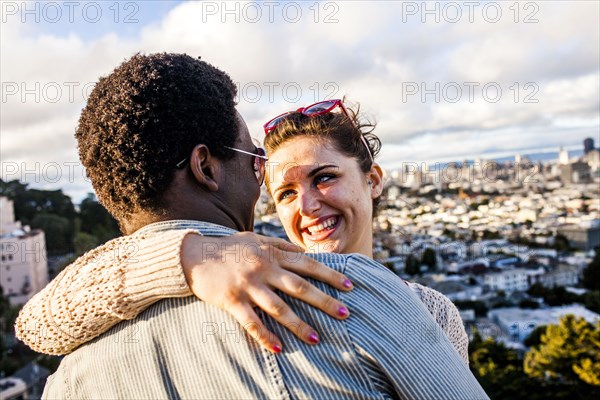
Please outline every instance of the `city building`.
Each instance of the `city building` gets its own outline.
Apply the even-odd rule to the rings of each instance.
[[[586,138],[583,143],[584,145],[584,154],[587,154],[595,149],[594,145],[594,141],[593,138]]]
[[[436,283],[430,285],[430,287],[442,293],[452,301],[473,301],[478,299],[482,294],[482,287],[478,285],[468,285],[462,282],[452,281],[444,281]]]
[[[530,281],[529,280],[530,285],[538,283],[546,287],[563,287],[575,285],[579,284],[579,277],[581,273],[581,268],[573,265],[560,264],[555,268],[545,272],[544,268],[541,268],[536,271],[532,271],[529,277]]]
[[[560,171],[562,172],[560,177],[563,184],[580,183],[589,183],[591,180],[591,170],[590,165],[586,162],[580,161],[576,161],[565,165],[561,165]]]
[[[500,327],[502,333],[508,336],[509,340],[520,342],[525,340],[538,325],[558,324],[561,317],[571,314],[583,318],[590,323],[594,323],[600,319],[600,315],[589,310],[578,304],[574,304],[566,306],[553,307],[542,309],[501,308],[495,309],[488,312],[488,318]]]
[[[25,382],[18,378],[12,377],[6,378],[0,378],[0,399],[5,400],[10,400],[27,399],[27,387]]]
[[[587,163],[590,167],[592,171],[597,171],[600,167],[600,150],[592,147],[592,148],[588,150],[584,150],[584,154],[582,158],[584,162],[588,162]],[[593,143],[592,141],[592,145],[593,147]]]
[[[587,251],[593,249],[597,246],[600,246],[600,220],[595,220],[577,225],[570,224],[561,226],[558,228],[558,232],[566,237],[569,241],[570,246],[576,248]]]
[[[25,384],[27,393],[27,398],[32,399],[36,399],[41,398],[47,379],[51,374],[48,369],[39,365],[34,362],[30,362],[14,373],[10,378],[20,380]]]
[[[559,152],[559,165],[568,165],[569,163],[569,158],[568,151],[562,147],[560,147]]]
[[[44,231],[39,230],[30,230],[28,226],[22,227],[19,221],[15,221],[13,202],[7,198],[0,196],[0,214],[2,218],[0,222],[0,285],[12,304],[24,304],[35,294],[48,284],[47,262]]]
[[[528,289],[530,285],[529,282],[529,277],[532,271],[519,268],[498,272],[486,274],[483,278],[483,284],[488,285],[491,290],[496,291],[501,290],[505,292],[524,291]]]

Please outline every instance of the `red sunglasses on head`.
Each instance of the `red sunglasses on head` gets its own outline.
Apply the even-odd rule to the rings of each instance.
[[[265,124],[264,125],[265,134],[268,135],[271,131],[284,122],[287,116],[294,113],[300,113],[306,116],[313,116],[322,115],[331,112],[335,107],[339,106],[347,117],[350,118],[348,113],[343,104],[342,100],[338,99],[332,99],[319,102],[306,107],[299,108],[295,111],[290,111],[277,116],[272,119]]]
[[[309,106],[300,108],[295,111],[290,111],[277,116],[263,125],[266,136],[267,135],[278,126],[282,124],[290,114],[299,113],[309,117],[327,114],[339,106],[344,114],[353,122],[341,99],[332,99],[315,103]],[[372,161],[374,161],[369,147],[362,133],[360,136],[361,140],[365,146]]]

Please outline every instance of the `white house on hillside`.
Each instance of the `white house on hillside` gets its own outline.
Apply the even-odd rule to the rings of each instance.
[[[47,262],[44,231],[39,230],[30,230],[28,226],[24,227],[14,218],[14,209],[13,202],[5,197],[0,197],[0,285],[12,304],[23,304],[44,287],[48,282]]]

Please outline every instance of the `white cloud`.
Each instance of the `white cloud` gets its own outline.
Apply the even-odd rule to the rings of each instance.
[[[234,14],[208,13],[210,4],[222,7],[223,2],[183,2],[160,18],[137,24],[138,35],[127,35],[107,24],[105,33],[87,37],[84,23],[69,29],[38,28],[14,18],[2,24],[1,51],[2,92],[1,153],[3,162],[31,163],[56,161],[77,162],[73,132],[85,98],[83,88],[136,52],[184,52],[201,58],[227,71],[241,86],[239,107],[255,137],[261,137],[261,124],[272,116],[319,99],[346,94],[379,122],[377,132],[385,142],[381,159],[384,167],[404,157],[434,160],[498,151],[579,143],[583,135],[598,135],[599,111],[599,30],[597,2],[531,2],[540,8],[536,11],[520,3],[519,24],[514,22],[513,2],[502,3],[502,19],[496,23],[487,22],[477,8],[470,23],[464,6],[460,22],[452,23],[440,13],[440,23],[431,15],[411,14],[408,5],[422,2],[340,2],[302,3],[302,19],[292,24],[293,10],[283,15],[283,2],[274,10],[272,23],[263,3],[259,22],[251,22],[253,2],[237,2],[240,21],[236,23]],[[422,99],[423,89],[434,89],[437,82],[440,86],[457,84],[464,92],[455,104],[450,86],[437,102],[433,93]],[[489,83],[500,85],[503,94],[497,103],[484,99],[480,88]],[[64,183],[69,193],[83,194],[90,185],[82,180]],[[35,88],[36,83],[46,90],[38,103],[30,93],[23,98],[21,87]],[[471,102],[465,82],[479,82]],[[533,10],[538,23],[526,24],[521,20]],[[54,101],[53,84],[64,90],[58,101]],[[415,95],[406,92],[415,83],[419,89]],[[538,103],[524,103],[525,95],[530,95]],[[444,2],[429,3],[444,9]],[[517,86],[520,94],[517,102],[514,97]],[[16,84],[19,92],[10,95]],[[293,94],[300,87],[301,97]],[[564,137],[565,132],[579,132]],[[69,85],[74,87],[72,100]]]

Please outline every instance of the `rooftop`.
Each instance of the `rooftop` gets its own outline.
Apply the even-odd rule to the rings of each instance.
[[[561,317],[571,314],[583,318],[590,323],[594,323],[600,320],[600,315],[589,310],[578,304],[573,304],[559,307],[552,307],[544,309],[535,309],[507,308],[501,308],[492,310],[488,313],[491,318],[496,318],[502,321],[508,325],[511,323],[522,322],[534,323],[536,325],[545,325],[558,323]]]

